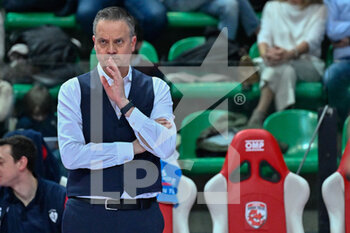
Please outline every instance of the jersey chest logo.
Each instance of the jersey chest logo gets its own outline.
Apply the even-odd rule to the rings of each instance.
[[[54,223],[56,223],[58,218],[58,214],[56,210],[57,209],[50,209],[49,212],[49,216],[50,220]]]

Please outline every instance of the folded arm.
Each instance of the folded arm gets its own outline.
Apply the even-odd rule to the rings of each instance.
[[[154,78],[155,98],[153,109],[149,118],[136,108],[133,109],[127,119],[129,123],[135,132],[136,137],[138,138],[141,145],[148,151],[162,159],[166,159],[172,155],[175,149],[176,143],[176,128],[172,111],[172,102],[168,85],[163,81],[157,78]]]
[[[348,20],[342,20],[341,17],[345,17],[339,13],[344,11],[343,10],[345,9],[339,9],[339,6],[337,6],[337,1],[329,0],[325,0],[325,3],[327,7],[328,12],[327,25],[327,34],[330,39],[334,42],[339,41],[346,37],[350,37],[350,21]],[[348,6],[347,6],[349,10],[350,7]]]

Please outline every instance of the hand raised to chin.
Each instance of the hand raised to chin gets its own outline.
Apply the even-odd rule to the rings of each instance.
[[[113,82],[110,86],[109,84],[106,78],[107,77],[101,76],[100,79],[106,93],[110,99],[116,103],[120,110],[122,108],[129,102],[125,94],[123,77],[122,77],[118,67],[115,63],[111,57],[107,60],[106,65],[107,65],[106,69],[110,75],[113,81]]]

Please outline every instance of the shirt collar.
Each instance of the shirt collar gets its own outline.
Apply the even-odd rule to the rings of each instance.
[[[38,178],[36,177],[38,183],[37,188],[35,195],[33,199],[28,205],[27,207],[31,206],[32,204],[30,203],[35,203],[40,201],[40,197],[42,193],[43,189],[42,186],[42,182],[41,178]],[[7,195],[5,195],[7,202],[12,203],[21,203],[23,204],[16,196],[13,191],[12,188],[8,187],[4,187],[7,192]]]
[[[108,76],[102,68],[102,67],[99,62],[97,66],[97,67],[99,75],[99,76],[103,76],[106,77],[107,80],[110,86],[113,82],[113,79]],[[124,84],[128,83],[132,81],[132,71],[131,66],[129,66],[128,73],[123,79],[124,80]]]

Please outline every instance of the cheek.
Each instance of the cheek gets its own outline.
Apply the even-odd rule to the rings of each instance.
[[[7,181],[12,179],[13,176],[14,178],[15,171],[13,167],[6,166],[8,167],[1,166],[0,169],[0,183],[7,182]]]
[[[101,46],[95,45],[94,47],[97,54],[99,54],[103,53],[103,48],[102,50]]]

